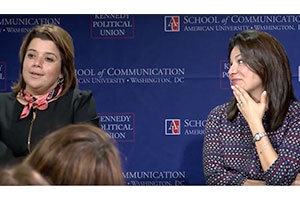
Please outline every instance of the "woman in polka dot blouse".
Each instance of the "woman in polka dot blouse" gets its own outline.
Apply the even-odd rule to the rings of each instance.
[[[298,174],[300,170],[300,104],[297,100],[293,91],[291,71],[290,67],[289,60],[283,47],[277,39],[265,32],[253,30],[247,30],[233,36],[235,37],[230,40],[229,47],[230,68],[228,72],[230,81],[232,86],[233,96],[231,101],[215,107],[210,113],[207,120],[205,131],[205,136],[203,150],[203,165],[207,185],[295,185],[299,183],[300,177]]]

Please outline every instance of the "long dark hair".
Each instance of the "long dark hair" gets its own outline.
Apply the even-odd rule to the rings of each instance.
[[[244,60],[261,79],[264,87],[268,95],[268,109],[266,113],[266,120],[267,124],[266,131],[273,131],[280,127],[288,111],[289,106],[292,101],[296,100],[293,90],[292,79],[289,60],[282,44],[273,36],[265,32],[254,30],[246,30],[233,36],[230,40],[229,45],[229,53],[228,57],[230,58],[230,53],[234,47],[238,47]],[[236,105],[236,99],[233,97],[229,104],[228,110],[227,112],[228,120],[233,121],[239,111]]]

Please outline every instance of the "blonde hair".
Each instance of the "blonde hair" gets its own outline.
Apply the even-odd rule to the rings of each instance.
[[[1,169],[0,172],[0,185],[12,186],[23,185],[49,185],[49,182],[38,172],[28,165],[24,164],[17,164],[17,165]]]
[[[119,152],[117,146],[107,133],[102,129],[90,124],[71,124],[60,129],[48,135],[42,139],[28,156],[24,162],[30,165],[50,180],[55,185],[124,185],[124,180]]]

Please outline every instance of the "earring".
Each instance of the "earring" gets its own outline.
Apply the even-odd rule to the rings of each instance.
[[[64,78],[62,77],[60,78],[58,78],[58,85],[63,85],[64,81]]]

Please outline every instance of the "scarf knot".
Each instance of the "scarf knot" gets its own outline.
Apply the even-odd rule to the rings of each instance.
[[[53,99],[61,93],[62,89],[62,87],[61,86],[56,88],[44,95],[38,98],[33,97],[33,96],[26,91],[22,89],[19,93],[22,98],[27,102],[24,107],[20,116],[20,119],[22,119],[28,116],[32,108],[35,108],[39,110],[46,110],[48,107],[48,102],[52,99]]]

